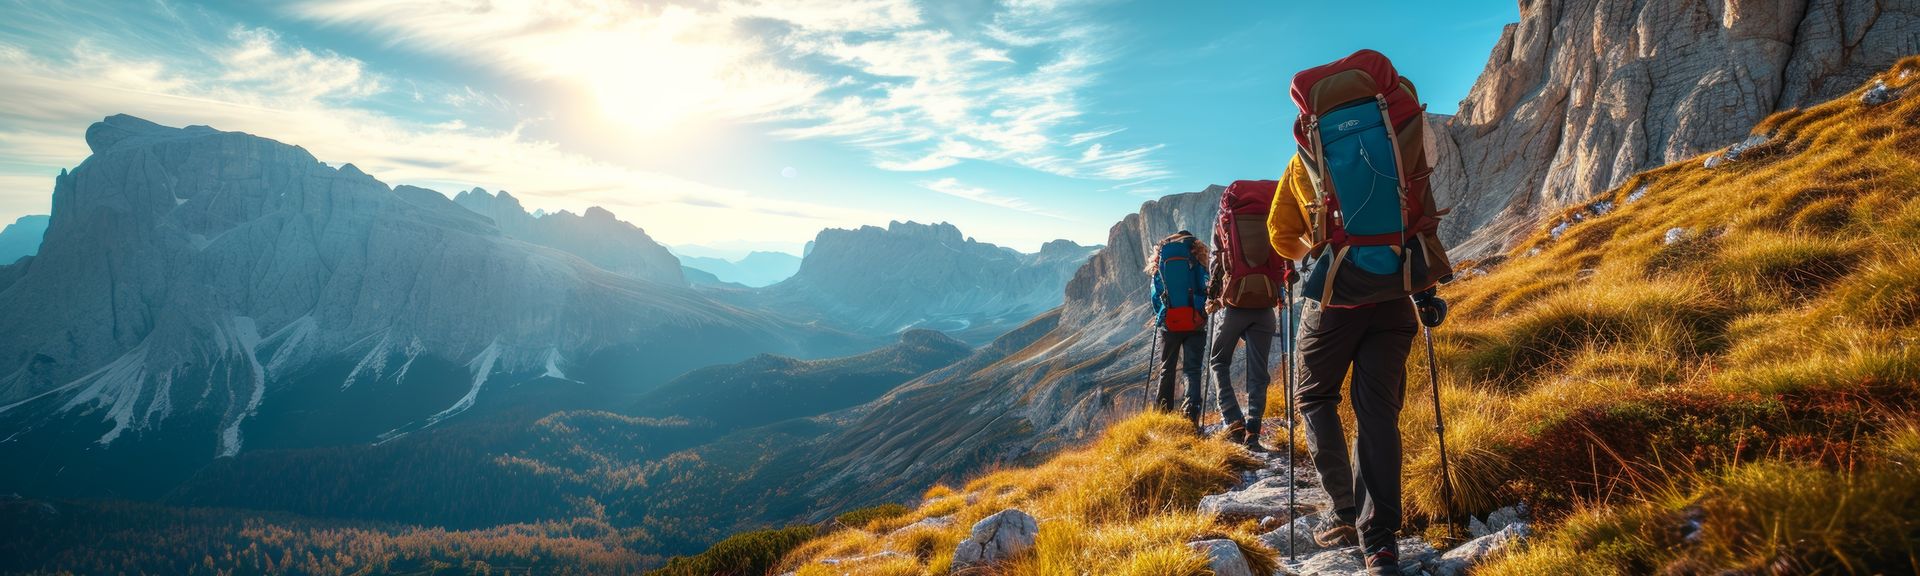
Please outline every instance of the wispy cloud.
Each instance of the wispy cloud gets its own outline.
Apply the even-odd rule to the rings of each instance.
[[[955,178],[948,177],[919,183],[922,187],[932,191],[984,204],[1061,220],[1071,221],[1073,219],[1043,210],[1020,198],[1000,195],[985,189],[966,185]]]
[[[776,123],[771,133],[787,139],[830,139],[865,150],[878,169],[931,172],[972,160],[1033,168],[1072,178],[1125,181],[1164,176],[1166,169],[1146,156],[1157,148],[1137,144],[1127,149],[1139,153],[1125,162],[1081,163],[1086,144],[1120,133],[1116,128],[1083,126],[1089,90],[1112,50],[1086,10],[1089,2],[1017,0],[997,3],[956,18],[950,5],[935,19],[913,0],[723,0],[707,3],[648,6],[586,1],[497,0],[479,5],[460,0],[356,1],[298,3],[293,13],[320,22],[366,28],[394,45],[440,54],[528,79],[567,85],[593,99],[605,114],[645,133],[716,121]]]
[[[509,189],[550,210],[602,205],[664,237],[702,237],[707,223],[727,219],[770,240],[807,236],[824,226],[884,221],[894,215],[767,197],[672,175],[635,169],[570,152],[555,142],[527,137],[519,124],[503,129],[480,128],[460,119],[402,118],[383,113],[371,101],[388,97],[411,101],[416,90],[432,100],[498,100],[478,91],[396,83],[369,71],[364,61],[294,45],[269,29],[233,26],[224,33],[198,34],[189,31],[151,40],[186,49],[173,52],[153,51],[138,43],[116,45],[110,36],[84,39],[59,49],[0,43],[0,115],[0,184],[30,186],[0,191],[0,211],[42,210],[54,168],[74,165],[88,153],[81,134],[88,123],[120,111],[170,125],[205,124],[219,129],[244,131],[306,147],[320,159],[337,165],[350,162],[389,183],[409,183],[447,190],[478,186]],[[28,201],[42,207],[23,209]]]

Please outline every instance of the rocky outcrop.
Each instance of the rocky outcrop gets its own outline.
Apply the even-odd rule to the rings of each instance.
[[[1052,242],[1037,254],[1027,254],[964,237],[954,225],[892,222],[886,228],[830,229],[820,232],[794,276],[757,294],[750,304],[791,312],[860,333],[890,333],[911,328],[939,329],[967,341],[984,342],[1061,303],[1061,288],[1096,247],[1082,247],[1067,241]]]
[[[950,571],[961,574],[965,568],[989,565],[1016,557],[1034,546],[1039,530],[1038,522],[1031,516],[1019,509],[1007,509],[987,517],[974,524],[970,531],[970,537],[960,543],[955,550]]]
[[[767,351],[811,355],[805,346],[830,344],[810,329],[711,302],[685,288],[610,273],[563,252],[506,238],[490,221],[427,189],[388,186],[350,165],[332,168],[297,147],[259,137],[204,127],[168,128],[128,116],[113,116],[87,129],[91,157],[56,180],[51,221],[39,254],[26,261],[0,295],[0,421],[16,433],[0,451],[46,449],[34,443],[84,437],[104,445],[169,429],[200,448],[172,448],[169,454],[231,455],[240,451],[253,418],[264,407],[299,411],[274,397],[306,385],[302,399],[353,393],[363,404],[340,407],[358,420],[396,419],[399,425],[426,426],[468,410],[506,375],[553,376],[584,367],[627,384]],[[621,362],[636,347],[650,353],[644,365]]]
[[[1684,0],[1661,2],[1624,0],[1529,0],[1521,2],[1521,22],[1506,27],[1473,89],[1453,117],[1432,117],[1439,152],[1434,179],[1438,203],[1454,209],[1441,230],[1459,258],[1485,256],[1503,251],[1518,233],[1537,224],[1540,218],[1622,184],[1637,172],[1699,155],[1741,140],[1758,121],[1778,110],[1810,105],[1851,90],[1901,57],[1920,52],[1920,4],[1874,0]]]
[[[567,212],[529,214],[517,199],[504,190],[494,195],[479,187],[454,196],[455,203],[492,220],[505,236],[560,250],[575,255],[602,269],[638,279],[678,285],[687,285],[678,259],[641,229],[617,218],[610,212],[597,206],[588,208],[583,216]]]
[[[23,257],[36,254],[51,217],[44,215],[29,215],[19,217],[15,222],[0,229],[0,266],[11,264]]]

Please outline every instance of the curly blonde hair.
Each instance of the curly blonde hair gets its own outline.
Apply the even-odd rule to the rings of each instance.
[[[1210,268],[1210,250],[1207,244],[1188,232],[1182,231],[1167,236],[1154,245],[1147,255],[1147,262],[1144,272],[1149,275],[1158,273],[1160,252],[1159,247],[1177,240],[1192,239],[1193,257],[1202,269]]]

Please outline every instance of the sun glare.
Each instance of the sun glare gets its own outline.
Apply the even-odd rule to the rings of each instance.
[[[732,27],[709,16],[678,8],[667,8],[654,18],[628,20],[603,29],[545,38],[544,46],[531,47],[543,54],[541,60],[555,67],[549,73],[582,81],[584,95],[606,120],[639,136],[660,136],[691,127],[706,119],[749,117],[778,110],[807,100],[817,88],[813,80],[758,61],[760,53],[754,40],[736,36]]]

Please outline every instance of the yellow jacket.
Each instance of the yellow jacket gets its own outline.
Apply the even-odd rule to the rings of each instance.
[[[1315,192],[1303,162],[1297,154],[1292,157],[1278,185],[1267,223],[1270,241],[1275,252],[1291,260],[1297,261],[1304,257],[1312,246],[1312,230],[1307,206],[1314,201]]]

